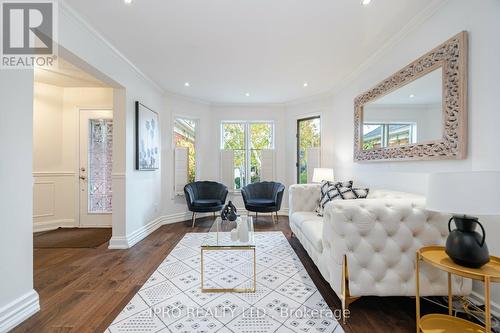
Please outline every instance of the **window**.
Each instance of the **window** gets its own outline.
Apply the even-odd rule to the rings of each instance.
[[[415,123],[403,123],[393,124],[372,123],[363,125],[363,149],[367,150],[385,147],[392,147],[415,143],[416,141],[416,135],[417,127]]]
[[[221,123],[221,149],[228,150],[232,150],[234,155],[234,189],[240,189],[247,184],[261,181],[262,169],[262,151],[266,149],[274,149],[274,124],[271,122],[228,122]]]
[[[182,147],[187,148],[187,154],[188,158],[187,163],[187,183],[195,181],[196,177],[196,121],[192,119],[179,118],[175,118],[174,123],[173,133],[174,141],[174,147],[178,148]]]
[[[297,172],[297,183],[302,184],[310,182],[314,168],[319,167],[319,156],[310,156],[315,154],[318,155],[321,147],[321,120],[319,116],[297,119],[297,160],[296,164]],[[318,163],[310,163],[315,161]]]

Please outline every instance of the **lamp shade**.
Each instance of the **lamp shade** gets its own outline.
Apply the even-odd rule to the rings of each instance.
[[[334,181],[334,170],[330,168],[314,168],[312,182],[315,183],[320,183],[324,180],[329,181]]]
[[[494,171],[479,171],[477,172],[462,172],[438,173],[430,175],[427,197],[427,209],[433,211],[448,213],[456,215],[466,215],[470,216],[485,215],[500,215],[500,172]]]

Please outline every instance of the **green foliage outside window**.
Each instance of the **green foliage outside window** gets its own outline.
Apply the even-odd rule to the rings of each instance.
[[[299,144],[298,148],[299,150],[298,159],[299,184],[307,183],[307,149],[320,147],[321,143],[320,122],[320,117],[298,121],[298,126]]]
[[[259,182],[261,178],[261,153],[262,149],[271,149],[273,146],[273,125],[270,123],[222,123],[222,149],[231,149],[234,151],[235,185],[235,189],[241,189],[241,187],[247,184],[247,177],[251,178],[249,183]],[[249,147],[247,147],[246,140],[246,135],[249,135]],[[247,167],[247,151],[250,162]],[[250,169],[247,175],[247,168]]]

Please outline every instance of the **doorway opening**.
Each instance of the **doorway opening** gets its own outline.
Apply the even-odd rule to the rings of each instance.
[[[34,102],[33,141],[33,175],[34,179],[33,198],[34,246],[43,248],[48,247],[95,247],[107,242],[111,236],[112,220],[113,106],[113,88],[66,60],[60,57],[56,68],[36,67],[34,73]]]
[[[296,171],[297,179],[297,183],[300,184],[310,183],[312,180],[312,175],[315,168],[320,167],[321,153],[321,120],[319,116],[306,117],[308,118],[297,119],[296,137],[297,141]]]

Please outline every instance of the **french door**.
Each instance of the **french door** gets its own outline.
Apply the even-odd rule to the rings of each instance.
[[[112,166],[113,115],[111,110],[80,110],[80,118],[79,163],[79,183],[80,227],[106,227],[112,225],[112,180],[111,178]]]
[[[297,158],[296,163],[297,173],[297,183],[302,184],[310,182],[312,173],[314,168],[319,166],[319,153],[321,145],[321,129],[320,116],[314,116],[297,120],[297,130],[296,134],[297,142]]]

